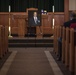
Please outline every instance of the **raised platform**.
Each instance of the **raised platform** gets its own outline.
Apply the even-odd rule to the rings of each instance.
[[[23,37],[25,38],[21,37],[23,38],[17,37],[11,37],[13,38],[9,38],[9,47],[53,47],[53,37],[46,37],[42,38],[30,37]]]

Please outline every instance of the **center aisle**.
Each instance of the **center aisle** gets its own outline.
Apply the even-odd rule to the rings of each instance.
[[[21,49],[18,50],[18,49],[15,49],[15,52],[17,50],[17,53],[15,57],[13,62],[12,63],[7,74],[8,75],[54,75],[54,74],[48,60],[46,56],[44,51],[46,50],[50,50],[51,49],[41,48],[27,48],[23,49],[19,50]]]

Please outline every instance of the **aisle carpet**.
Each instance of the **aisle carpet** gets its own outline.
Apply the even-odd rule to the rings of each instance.
[[[53,71],[46,56],[44,50],[46,50],[46,48],[38,49],[40,48],[33,49],[35,48],[24,48],[26,49],[19,50],[15,49],[18,51],[14,59],[14,60],[11,65],[7,73],[7,75],[54,75]]]

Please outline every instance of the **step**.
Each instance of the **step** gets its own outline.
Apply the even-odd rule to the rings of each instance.
[[[9,38],[9,47],[53,47],[53,39],[49,38]]]
[[[10,42],[9,47],[53,47],[53,43],[11,43]]]
[[[18,43],[26,43],[24,42],[29,43],[36,43],[34,42],[39,43],[49,43],[54,41],[51,39],[38,39],[32,38],[34,39],[25,38],[27,39],[21,39],[17,38],[15,39],[9,39],[9,43],[15,43],[13,42]]]

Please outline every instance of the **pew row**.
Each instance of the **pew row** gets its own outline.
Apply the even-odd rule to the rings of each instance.
[[[54,27],[54,51],[56,54],[57,56],[58,54],[58,38],[61,37],[62,34],[60,33],[62,32],[61,29],[62,27],[58,25]]]
[[[75,73],[75,75],[76,75],[76,39],[75,41],[76,36],[76,32],[73,28],[69,28],[61,27],[61,28],[57,26],[55,26],[54,31],[54,51],[56,54],[57,57],[58,45],[58,38],[61,37],[62,37],[62,57],[61,61],[65,63],[62,64],[65,64],[66,68],[68,67],[68,69],[71,73]],[[59,37],[58,35],[59,33]],[[60,34],[60,32],[61,32],[61,33]]]
[[[69,70],[72,72],[74,72],[75,66],[75,50],[74,39],[75,41],[74,36],[74,29],[72,27],[70,30],[70,45],[69,49],[70,47],[69,52]]]
[[[70,45],[70,40],[69,36],[70,38],[69,34],[70,36],[70,31],[68,30],[71,30],[67,27],[65,30],[65,64],[68,68],[69,64],[69,51],[70,47],[69,49]]]
[[[74,40],[75,50],[75,75],[76,75],[76,40]],[[76,30],[74,33],[74,39],[76,39]]]
[[[0,58],[2,58],[8,51],[8,27],[6,26],[0,25]]]

